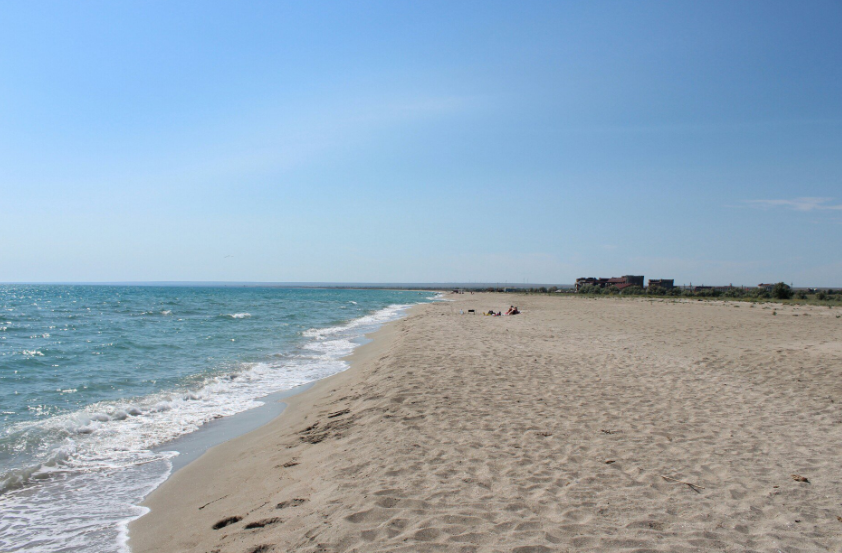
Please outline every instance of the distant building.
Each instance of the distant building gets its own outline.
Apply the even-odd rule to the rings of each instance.
[[[763,289],[767,291],[772,291],[773,287],[774,289],[775,284],[763,283],[762,283],[758,285],[758,288]]]
[[[582,286],[589,285],[593,285],[602,288],[613,286],[620,290],[630,286],[638,286],[643,288],[644,284],[644,276],[627,275],[622,277],[603,278],[585,277],[576,279],[575,289],[578,293]]]
[[[634,286],[638,286],[642,288],[644,287],[644,280],[645,280],[643,275],[637,276],[627,275],[622,277],[625,281],[626,284]]]
[[[649,279],[649,287],[659,287],[663,289],[670,289],[674,288],[674,279]]]

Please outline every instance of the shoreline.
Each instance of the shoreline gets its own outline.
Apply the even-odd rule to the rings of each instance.
[[[285,390],[270,393],[258,399],[263,405],[206,423],[197,430],[154,448],[153,452],[177,452],[178,454],[171,459],[172,465],[170,476],[191,463],[210,449],[268,424],[283,414],[287,406],[286,400],[311,388],[317,381],[313,381]]]
[[[350,369],[321,381],[290,400],[290,408],[268,425],[212,449],[146,498],[152,512],[134,522],[129,537],[133,553],[170,550],[201,553],[342,552],[546,553],[569,550],[596,552],[735,550],[835,551],[842,547],[842,481],[837,470],[842,454],[842,324],[831,309],[790,307],[773,311],[737,303],[594,301],[480,293],[412,308],[406,317],[381,326],[370,343],[353,351]],[[523,314],[509,317],[486,317],[466,311],[504,310],[511,303]]]
[[[172,461],[173,467],[168,477],[143,499],[139,506],[149,511],[128,523],[126,545],[131,553],[146,551],[144,534],[154,533],[154,527],[147,529],[144,518],[150,516],[156,509],[164,511],[171,500],[172,493],[178,495],[185,484],[172,482],[183,472],[191,473],[189,477],[181,477],[189,482],[194,479],[191,470],[193,466],[201,463],[202,468],[195,470],[203,472],[204,466],[217,462],[216,456],[226,460],[231,449],[253,443],[257,436],[269,432],[269,427],[290,427],[302,417],[301,410],[312,409],[316,401],[323,399],[324,389],[329,386],[340,386],[355,375],[349,374],[359,369],[359,365],[388,348],[391,326],[409,317],[417,310],[431,303],[422,303],[409,306],[402,317],[382,324],[378,329],[361,337],[366,342],[359,345],[347,356],[341,359],[349,365],[347,369],[324,378],[290,389],[269,394],[261,399],[270,398],[263,406],[209,423],[219,423],[216,428],[208,428],[206,432],[217,435],[208,440],[213,443],[202,445],[203,439],[199,436],[199,451],[189,450],[183,463],[178,461],[185,453],[180,451]],[[177,451],[176,446],[183,446],[193,441],[203,430],[199,430],[158,447],[157,451]],[[276,412],[270,418],[260,417],[260,422],[242,425],[239,421],[263,409]],[[232,437],[220,439],[218,427],[222,425],[237,427],[252,426],[247,431],[237,432]],[[305,411],[303,419],[308,419]]]
[[[203,455],[210,449],[256,430],[278,419],[288,408],[290,398],[306,392],[321,381],[330,379],[350,369],[356,352],[371,342],[383,326],[399,321],[409,315],[410,310],[426,303],[410,304],[402,308],[404,313],[396,319],[383,323],[379,327],[352,340],[357,343],[351,353],[339,359],[349,365],[346,369],[337,373],[287,389],[272,392],[255,400],[263,402],[263,405],[205,423],[198,429],[151,449],[156,452],[175,452],[179,453],[172,460],[173,467],[165,482],[178,470],[188,465]]]

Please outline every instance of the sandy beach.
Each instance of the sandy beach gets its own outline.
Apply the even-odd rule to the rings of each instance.
[[[413,308],[407,318],[386,325],[351,356],[351,368],[290,399],[289,408],[269,425],[214,448],[176,474],[146,499],[151,512],[129,526],[132,552],[405,552],[724,551],[842,551],[842,309],[725,302],[475,294]],[[509,318],[459,313],[504,310],[515,303],[523,313]]]

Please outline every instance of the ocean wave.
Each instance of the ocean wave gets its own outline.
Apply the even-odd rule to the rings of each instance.
[[[75,443],[71,440],[67,440],[60,446],[52,449],[41,463],[12,470],[3,475],[3,479],[0,482],[0,494],[13,490],[21,488],[27,484],[32,480],[40,480],[45,478],[50,473],[52,469],[64,463],[75,451]]]
[[[96,470],[100,468],[113,468],[118,460],[125,465],[127,454],[143,452],[198,429],[202,425],[219,417],[232,415],[262,405],[260,398],[273,391],[292,388],[343,371],[348,365],[342,359],[358,345],[356,339],[385,322],[399,317],[407,305],[394,305],[335,327],[308,330],[303,334],[310,339],[299,345],[299,353],[282,355],[270,362],[243,363],[233,371],[206,376],[189,389],[171,390],[137,398],[95,403],[73,413],[54,415],[40,420],[15,423],[5,437],[18,449],[43,449],[47,442],[64,440],[63,445],[56,450],[40,455],[36,464],[0,475],[0,494],[23,487],[34,480],[43,481],[55,473],[57,466],[67,471]]]
[[[288,332],[294,343],[285,342],[282,352],[263,361],[227,365],[217,372],[185,377],[176,388],[144,396],[97,402],[71,413],[62,413],[60,408],[46,404],[26,407],[32,412],[28,420],[7,425],[0,440],[0,455],[8,455],[0,472],[0,512],[8,515],[0,526],[0,550],[18,550],[23,543],[38,543],[38,551],[126,551],[127,524],[145,512],[138,502],[168,477],[175,452],[159,451],[157,447],[194,430],[212,420],[261,405],[261,398],[274,391],[288,389],[335,374],[349,367],[343,358],[359,345],[360,338],[383,323],[401,316],[406,305],[395,305],[328,328],[312,328],[295,338]],[[221,305],[210,309],[211,316],[241,319],[252,316],[247,312],[217,315],[237,308]],[[294,312],[284,316],[285,326],[307,319]],[[73,497],[74,520],[67,520],[68,501],[55,499]],[[154,346],[141,341],[131,347],[143,351]],[[63,393],[73,394],[72,386],[56,383]],[[158,310],[142,312],[156,318],[168,313]],[[125,348],[131,338],[127,337],[114,347]],[[29,349],[53,356],[53,349]],[[180,317],[188,312],[186,306],[178,308]],[[150,301],[146,306],[168,307]],[[13,348],[19,352],[31,343]],[[136,307],[130,311],[137,315],[141,310]],[[216,325],[227,326],[223,320]]]
[[[149,310],[151,311],[143,311],[139,314],[144,315],[159,315],[168,316],[172,315],[172,311],[171,310],[167,310],[153,311]]]
[[[326,339],[327,337],[367,326],[375,326],[394,319],[411,306],[407,304],[394,304],[371,314],[352,320],[345,324],[326,328],[312,328],[302,332],[303,336],[320,340]]]
[[[244,313],[240,313],[228,314],[222,316],[234,319],[240,319],[249,318],[252,316],[250,313],[242,312]]]

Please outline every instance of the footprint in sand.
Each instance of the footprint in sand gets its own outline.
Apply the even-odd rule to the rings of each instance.
[[[211,527],[215,530],[219,530],[229,525],[240,521],[243,518],[239,516],[232,516],[220,520]]]
[[[273,517],[275,518],[264,519],[257,521],[251,522],[245,525],[243,529],[254,529],[261,528],[281,522],[281,518]]]
[[[284,509],[290,507],[296,507],[301,505],[308,501],[307,499],[299,498],[289,500],[276,504],[276,509]]]

